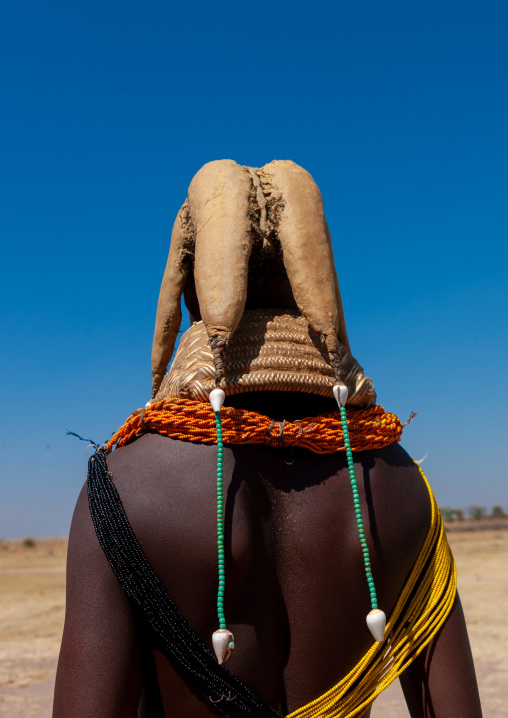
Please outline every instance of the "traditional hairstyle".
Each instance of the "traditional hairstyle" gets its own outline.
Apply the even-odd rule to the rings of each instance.
[[[184,395],[166,387],[159,393],[181,323],[181,298],[183,293],[191,313],[203,321],[202,348],[201,364],[211,364],[214,385],[225,389],[227,394],[264,388],[306,391],[331,396],[336,379],[347,385],[350,403],[366,407],[375,404],[375,393],[371,381],[351,354],[329,232],[319,189],[309,173],[291,161],[274,161],[260,169],[241,166],[229,159],[207,163],[192,179],[187,198],[174,223],[169,254],[159,297],[152,353],[152,399],[179,396],[196,397],[190,387]],[[237,364],[241,353],[233,346],[236,329],[250,336],[250,359],[259,357],[262,347],[274,337],[280,342],[281,330],[300,335],[299,345],[307,344],[311,372],[325,378],[324,382],[294,383],[290,374],[303,376],[306,366],[294,368],[289,360],[281,367],[266,366],[265,376],[272,370],[273,386],[238,381],[238,373],[246,377],[251,373],[249,357],[243,352],[241,371],[228,363],[230,344]],[[257,314],[253,316],[246,310],[275,310],[283,327],[272,326],[271,336]],[[258,325],[255,332],[244,330],[249,323]]]

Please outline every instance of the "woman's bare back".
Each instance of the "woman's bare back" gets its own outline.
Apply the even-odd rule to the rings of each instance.
[[[226,448],[224,456],[227,578],[225,613],[238,645],[227,666],[260,697],[284,715],[302,706],[339,681],[373,643],[365,622],[369,601],[344,455],[317,455],[302,449],[239,446]],[[217,560],[215,530],[215,448],[149,434],[108,456],[108,467],[134,531],[156,573],[187,620],[211,649],[211,635],[216,627]],[[399,445],[362,453],[354,458],[380,604],[389,616],[425,537],[430,518],[428,492],[415,465]],[[160,654],[155,654],[163,704],[167,715],[209,716],[211,710],[195,697]],[[91,524],[83,496],[74,521]],[[116,581],[109,566],[102,556],[103,571]],[[87,543],[97,541],[91,531]]]

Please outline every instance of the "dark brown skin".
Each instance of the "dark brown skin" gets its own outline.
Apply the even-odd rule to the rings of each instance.
[[[236,446],[224,448],[224,468],[226,500],[226,618],[238,647],[226,665],[260,697],[284,715],[297,709],[339,682],[373,643],[364,620],[370,608],[344,453],[320,456],[303,449]],[[108,456],[108,465],[130,521],[152,566],[187,620],[211,650],[211,633],[217,628],[216,607],[215,475],[216,447],[173,440],[150,433]],[[130,606],[96,540],[84,489],[78,500],[69,540],[67,611],[55,693],[54,718],[128,718],[137,716],[143,681],[150,677],[148,652],[136,630]],[[423,542],[430,520],[428,493],[420,474],[403,449],[397,443],[384,449],[359,453],[354,458],[380,607],[390,614]],[[441,632],[403,675],[403,685],[412,718],[477,718],[481,716],[475,674],[459,599]],[[194,695],[158,652],[155,657],[165,713],[153,706],[140,709],[139,716],[203,717],[218,714]],[[335,408],[330,400],[307,396],[250,394],[228,398],[228,404],[263,410],[275,419],[305,417]],[[144,694],[157,697],[153,685]]]

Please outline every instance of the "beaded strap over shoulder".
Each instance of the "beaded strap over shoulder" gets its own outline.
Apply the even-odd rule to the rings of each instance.
[[[225,667],[219,664],[179,611],[148,562],[127,518],[119,495],[108,473],[106,462],[106,452],[99,450],[89,459],[88,484],[88,496],[91,515],[98,540],[118,580],[134,608],[149,630],[155,648],[161,651],[185,680],[195,687],[208,706],[212,704],[229,718],[282,718],[280,714],[262,701]]]

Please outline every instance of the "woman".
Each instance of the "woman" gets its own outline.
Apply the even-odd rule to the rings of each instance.
[[[465,624],[455,586],[454,569],[436,506],[422,473],[398,443],[402,429],[397,419],[376,406],[373,385],[351,354],[320,192],[309,174],[292,162],[275,161],[260,169],[245,168],[227,160],[206,164],[191,182],[189,197],[177,216],[158,306],[153,353],[153,397],[145,409],[134,413],[110,443],[91,458],[88,488],[79,497],[69,539],[67,614],[56,683],[54,716],[245,716],[368,716],[375,697],[399,673],[411,716],[482,716]],[[165,374],[181,321],[180,297],[183,292],[193,325],[183,338],[169,374]]]

